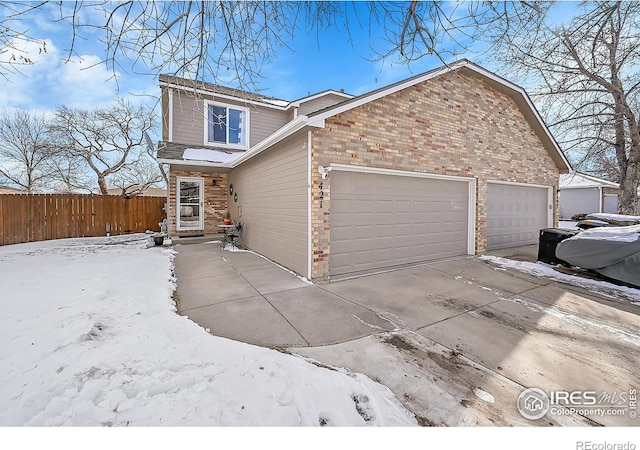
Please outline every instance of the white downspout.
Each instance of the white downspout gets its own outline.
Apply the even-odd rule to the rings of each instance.
[[[168,140],[169,142],[173,142],[173,103],[174,105],[173,96],[173,90],[169,88],[168,93]]]
[[[312,132],[308,130],[307,139],[308,176],[308,218],[307,216],[308,223],[307,227],[308,237],[308,257],[307,280],[312,280],[313,243],[312,240],[312,203],[313,205],[312,192]],[[297,113],[297,108],[295,110]]]
[[[599,189],[599,211],[597,211],[601,213],[604,212],[603,209],[603,190],[602,186],[599,186],[598,191]]]

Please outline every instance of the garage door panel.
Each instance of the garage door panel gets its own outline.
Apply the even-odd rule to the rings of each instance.
[[[487,246],[490,250],[537,243],[540,229],[547,227],[547,214],[548,192],[547,188],[541,187],[514,185],[508,185],[489,183],[488,188],[487,217]]]
[[[331,209],[330,274],[335,275],[432,260],[445,257],[467,254],[468,226],[468,182],[389,175],[334,171],[331,175]]]

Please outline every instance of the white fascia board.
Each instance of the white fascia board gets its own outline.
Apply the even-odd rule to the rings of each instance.
[[[178,90],[185,91],[199,92],[203,94],[212,96],[218,98],[230,100],[239,102],[243,102],[247,104],[257,105],[282,111],[286,111],[288,107],[284,106],[278,106],[270,103],[247,99],[248,98],[233,96],[205,89],[196,89],[190,88],[173,83],[169,83],[161,81],[159,86],[164,86]]]
[[[251,158],[298,131],[309,125],[307,116],[301,115],[284,126],[251,148],[240,157],[231,163],[231,167],[234,168]]]
[[[562,185],[558,187],[558,190],[564,190],[587,189],[592,190],[599,189],[601,186],[594,184],[586,185],[588,184],[585,184],[581,185],[570,185],[562,186]]]
[[[343,97],[346,99],[350,99],[355,98],[355,96],[338,91],[332,90],[327,90],[311,96],[300,99],[290,103],[287,105],[286,109],[290,109],[292,107],[299,107],[303,103],[331,94]]]
[[[588,180],[593,181],[598,184],[603,186],[619,188],[619,184],[595,177],[577,172],[576,171],[575,176],[584,178]]]
[[[229,164],[217,163],[209,161],[194,160],[172,159],[158,158],[156,162],[160,163],[172,165],[178,165],[199,167],[222,168],[229,169],[233,167]]]
[[[552,188],[552,186],[548,185],[536,184],[517,182],[494,180],[489,179],[486,183],[494,184],[498,184],[509,185],[525,187],[546,188]]]

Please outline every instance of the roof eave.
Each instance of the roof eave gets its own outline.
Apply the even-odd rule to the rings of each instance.
[[[215,163],[210,161],[157,158],[158,163],[174,165],[190,166],[225,169],[232,169],[263,152],[274,145],[308,126],[314,127],[317,125],[309,124],[307,116],[302,115],[282,127],[277,131],[246,151],[237,159],[229,163]]]
[[[512,97],[518,106],[524,112],[525,117],[541,140],[547,151],[561,173],[567,173],[572,170],[571,165],[550,132],[524,89],[466,60],[461,60],[423,74],[368,93],[354,99],[309,115],[310,123],[323,124],[327,118],[336,115],[412,86],[456,70],[465,69],[482,77],[486,80],[490,80],[490,85]],[[530,111],[529,118],[525,112]]]
[[[251,99],[243,97],[235,96],[219,92],[204,88],[195,88],[165,81],[160,81],[158,86],[184,91],[199,92],[203,94],[223,99],[232,100],[249,104],[256,105],[281,111],[286,111],[289,106],[280,106],[263,101]]]
[[[199,160],[170,159],[162,158],[158,158],[157,161],[159,163],[173,165],[191,166],[200,167],[214,168],[225,169],[230,169],[233,167],[227,163],[218,163],[209,161]]]
[[[308,126],[315,126],[314,124],[310,124],[308,116],[302,115],[288,123],[262,141],[253,146],[239,158],[235,160],[231,163],[231,167],[234,168],[261,153],[269,148]]]

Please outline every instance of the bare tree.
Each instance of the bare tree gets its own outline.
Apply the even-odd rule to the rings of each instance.
[[[119,99],[113,106],[90,111],[60,107],[56,112],[53,124],[53,129],[63,145],[69,158],[81,158],[96,176],[100,192],[104,195],[108,195],[107,180],[121,171],[136,165],[140,160],[140,156],[144,151],[145,140],[144,133],[154,127],[150,109],[143,105],[136,107],[126,100]]]
[[[40,53],[47,51],[46,42],[42,39],[35,38],[29,35],[29,28],[23,24],[23,19],[28,18],[34,14],[37,14],[47,2],[28,3],[7,1],[0,4],[0,54],[0,76],[7,79],[12,75],[19,74],[22,67],[28,65],[33,65],[34,63],[31,56],[26,53],[21,47],[25,44],[30,43],[35,43]]]
[[[49,176],[45,181],[47,188],[52,191],[62,193],[74,193],[78,192],[87,193],[92,193],[96,192],[97,188],[95,180],[87,170],[87,165],[84,159],[75,155],[68,151],[61,150],[54,157],[47,161],[47,165],[49,169]]]
[[[0,179],[25,190],[29,193],[35,192],[42,187],[50,172],[48,163],[57,153],[58,149],[52,141],[48,132],[48,124],[44,114],[23,110],[9,111],[4,110],[0,116]]]
[[[503,42],[503,59],[521,72],[522,76],[532,75],[541,81],[537,89],[536,101],[565,151],[582,170],[613,175],[620,185],[619,212],[625,214],[637,213],[637,191],[640,180],[640,129],[638,123],[640,119],[640,2],[585,2],[580,5],[580,12],[567,25],[539,31],[535,39],[525,36],[507,36],[508,42]]]
[[[121,170],[114,174],[109,180],[110,185],[119,189],[121,196],[128,198],[135,197],[141,195],[150,187],[155,186],[164,181],[163,176],[159,169],[158,164],[143,153],[135,163],[127,165]]]
[[[442,1],[355,2],[209,1],[205,2],[185,1],[150,2],[142,1],[113,2],[99,0],[70,2],[44,1],[36,3],[2,2],[0,8],[6,10],[0,22],[0,47],[4,47],[7,58],[0,60],[0,73],[10,73],[14,63],[34,63],[18,51],[16,41],[27,40],[37,42],[41,51],[47,51],[40,37],[30,36],[26,21],[36,14],[46,14],[54,21],[69,28],[66,58],[71,59],[80,53],[83,40],[101,39],[105,48],[105,62],[113,71],[126,72],[130,70],[155,74],[162,72],[255,90],[263,65],[273,59],[281,49],[286,48],[298,32],[320,32],[331,28],[349,31],[354,28],[368,29],[371,34],[384,36],[388,44],[386,48],[373,49],[381,58],[396,57],[401,62],[411,62],[429,55],[436,55],[443,61],[467,48],[485,35],[516,30],[543,16],[549,5],[542,2],[472,2],[462,3]]]

